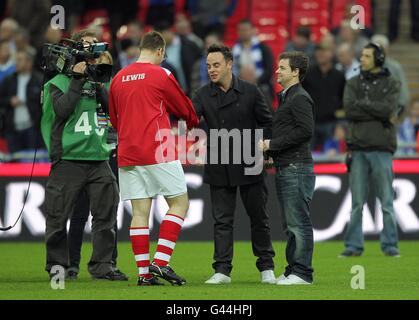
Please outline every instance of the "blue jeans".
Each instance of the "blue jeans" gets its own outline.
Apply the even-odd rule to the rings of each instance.
[[[311,219],[309,213],[309,208],[313,195],[315,183],[315,177],[312,164],[295,163],[283,168],[278,168],[276,175],[276,188],[285,232],[288,239],[286,249],[286,259],[288,264],[284,273],[285,275],[294,274],[309,282],[313,281],[312,257],[314,244],[313,239],[313,229]]]
[[[363,207],[368,198],[368,190],[369,180],[371,179],[376,195],[381,203],[383,214],[383,229],[380,236],[381,248],[384,252],[396,249],[398,240],[396,220],[393,205],[393,192],[392,183],[393,179],[392,160],[392,155],[390,152],[376,151],[353,151],[349,180],[352,197],[352,209],[349,224],[346,231],[344,239],[346,249],[356,252],[362,253],[364,246],[363,244],[364,240],[362,228],[362,215]]]

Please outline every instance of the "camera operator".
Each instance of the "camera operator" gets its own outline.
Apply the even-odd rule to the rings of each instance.
[[[81,251],[83,240],[83,235],[86,223],[88,219],[90,210],[90,204],[88,195],[86,190],[83,190],[80,195],[76,203],[75,209],[70,220],[70,227],[68,233],[69,261],[69,267],[67,271],[67,278],[73,280],[78,278],[80,259],[81,261]],[[113,173],[118,179],[118,174],[116,152],[117,137],[114,128],[110,127],[107,134],[107,143],[116,147],[113,149],[109,159],[109,163]],[[98,100],[107,112],[108,114],[108,90],[110,83],[110,81],[105,84],[97,84],[101,87],[98,92]],[[118,231],[116,222],[114,228],[116,234],[115,241],[115,248],[112,257],[113,270],[121,275],[121,281],[124,276],[128,279],[117,267],[117,233]],[[113,61],[112,57],[108,51],[104,51],[100,55],[97,61],[98,64],[106,64],[111,66],[113,65]]]
[[[112,257],[115,247],[115,233],[114,228],[119,197],[117,183],[108,163],[111,147],[106,143],[107,137],[107,124],[102,122],[103,108],[95,97],[103,95],[99,90],[104,90],[103,86],[91,81],[88,71],[97,62],[94,58],[76,63],[72,69],[71,75],[60,73],[44,85],[44,93],[43,116],[41,122],[42,134],[49,151],[50,158],[52,163],[50,175],[47,183],[45,204],[46,216],[46,271],[52,276],[51,270],[54,265],[58,265],[68,269],[69,255],[66,226],[68,219],[74,211],[75,205],[81,192],[85,190],[89,198],[92,215],[92,236],[93,250],[91,258],[88,264],[88,270],[92,277],[97,279],[118,280],[127,280],[124,274],[116,272],[112,266]],[[95,34],[87,30],[83,30],[73,36],[72,40],[83,43],[83,47],[87,50],[93,43],[97,42]]]

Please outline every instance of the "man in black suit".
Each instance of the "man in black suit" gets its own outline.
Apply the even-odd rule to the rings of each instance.
[[[271,156],[277,169],[276,178],[276,188],[286,234],[288,238],[286,249],[286,257],[288,264],[283,275],[278,278],[277,285],[285,285],[312,284],[313,280],[312,256],[313,252],[313,230],[309,212],[309,206],[314,192],[315,178],[313,171],[313,161],[310,148],[310,142],[313,136],[314,128],[313,112],[314,106],[313,100],[300,84],[306,73],[308,66],[308,57],[303,53],[294,51],[280,54],[277,72],[277,80],[284,88],[280,95],[281,104],[274,116],[272,128],[272,138],[259,142],[259,148]]]
[[[251,155],[255,154],[256,144],[256,129],[260,129],[268,138],[272,120],[271,111],[257,86],[239,79],[232,74],[233,56],[229,48],[222,45],[213,45],[208,49],[207,60],[207,66],[210,79],[209,83],[198,90],[192,99],[198,115],[204,118],[210,132],[207,144],[207,164],[205,165],[204,182],[210,184],[211,199],[214,222],[214,241],[215,247],[213,267],[216,273],[205,283],[212,284],[231,283],[230,273],[232,269],[233,249],[233,224],[237,189],[239,189],[242,201],[247,213],[250,217],[252,246],[254,255],[258,257],[256,265],[261,274],[263,284],[275,282],[273,259],[274,255],[270,235],[269,219],[266,210],[266,203],[268,194],[264,179],[263,167],[259,165],[259,169],[252,172],[243,148],[251,147]],[[228,140],[224,148],[219,142],[229,135],[235,136]],[[230,157],[228,163],[219,160],[227,155]],[[255,160],[253,169],[258,167]]]

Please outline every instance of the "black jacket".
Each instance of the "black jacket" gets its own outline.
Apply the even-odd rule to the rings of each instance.
[[[299,83],[290,87],[286,92],[285,97],[281,98],[282,102],[273,117],[272,132],[272,138],[270,142],[270,148],[268,155],[273,157],[276,166],[284,166],[293,163],[313,163],[312,159],[310,143],[314,130],[314,118],[313,114],[314,106],[313,100]]]
[[[258,87],[254,85],[233,76],[232,88],[226,93],[224,92],[211,82],[196,91],[192,100],[196,110],[198,117],[203,116],[209,129],[225,129],[229,131],[233,129],[238,129],[242,135],[244,129],[253,129],[252,134],[251,153],[254,157],[257,144],[255,140],[254,129],[263,129],[265,138],[270,138],[270,129],[272,122],[272,113],[270,108],[266,103],[265,99]],[[259,182],[264,178],[264,170],[261,174],[255,175],[245,175],[245,167],[254,167],[254,164],[246,165],[243,160],[242,151],[240,164],[232,164],[233,156],[233,147],[231,142],[228,150],[222,150],[219,142],[217,148],[214,147],[214,141],[210,141],[210,135],[208,135],[207,148],[207,164],[205,165],[204,182],[216,186],[236,186]],[[209,164],[212,151],[219,154],[229,152],[229,159],[231,164]],[[243,151],[243,139],[241,139],[242,145],[241,146]],[[220,163],[220,156],[218,159]]]
[[[304,88],[312,98],[315,104],[315,108],[314,112],[315,116],[315,123],[321,123],[335,121],[336,117],[335,115],[336,111],[343,108],[343,96],[346,79],[343,73],[333,67],[333,68],[324,75],[317,64],[308,70],[306,75],[302,84]]]
[[[193,67],[196,61],[200,59],[202,55],[201,51],[197,45],[186,37],[184,36],[180,36],[181,46],[181,61],[187,85],[187,89],[186,93],[189,97],[190,93],[191,83],[191,76]]]
[[[3,115],[4,126],[3,130],[6,131],[11,132],[15,131],[14,122],[14,108],[10,104],[10,98],[17,95],[18,76],[16,72],[4,79],[4,80],[0,86],[0,110]],[[36,128],[39,128],[40,120],[42,111],[41,110],[40,96],[42,85],[42,76],[34,71],[27,85],[26,96],[26,103],[33,123]]]
[[[397,113],[398,103],[400,92],[400,82],[391,76],[387,69],[383,69],[379,74],[363,73],[349,80],[345,88],[344,97],[344,110],[349,123],[347,138],[347,145],[349,150],[382,151],[386,151],[395,152],[397,147],[395,121],[395,117]]]

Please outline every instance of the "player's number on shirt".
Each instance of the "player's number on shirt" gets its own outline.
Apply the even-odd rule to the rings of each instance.
[[[78,120],[75,125],[75,132],[83,132],[85,136],[86,135],[90,135],[91,134],[93,129],[90,123],[88,115],[90,113],[86,112],[83,112]],[[102,136],[104,134],[105,130],[104,128],[98,128],[98,121],[97,114],[95,111],[94,116],[94,123],[96,127],[95,131],[98,136]]]

